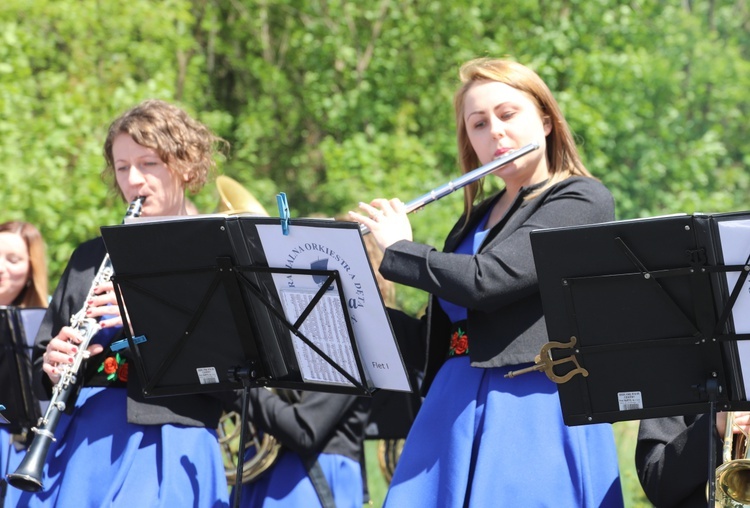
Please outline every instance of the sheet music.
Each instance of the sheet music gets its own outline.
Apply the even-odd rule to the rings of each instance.
[[[348,340],[348,333],[339,295],[333,292],[324,296],[316,305],[300,327],[300,331],[337,364],[355,379],[359,378],[354,352]],[[304,380],[347,385],[352,385],[341,373],[334,369],[310,347],[297,337],[293,335],[293,346]],[[288,289],[280,291],[284,308],[290,322],[295,322],[312,300],[317,291],[309,291]]]
[[[339,272],[351,323],[364,368],[374,387],[398,391],[410,391],[409,381],[395,341],[369,261],[358,229],[295,224],[290,226],[289,235],[282,235],[279,226],[258,224],[257,228],[270,267],[276,268],[334,270]],[[279,289],[287,316],[294,315],[294,306],[287,301],[318,290],[323,281],[309,275],[273,274],[274,282]],[[348,354],[353,354],[345,329],[345,323],[338,322],[333,329],[344,332],[343,338],[337,333],[336,337],[337,347],[343,348],[340,354],[343,361]],[[312,364],[308,364],[304,376],[329,376],[328,379],[344,379],[334,367],[327,366],[329,371],[325,373],[315,371]],[[321,313],[315,319],[336,320],[334,315]],[[315,342],[326,343],[327,338],[314,333]],[[306,357],[298,358],[301,368],[305,368]],[[303,333],[313,341],[303,328]],[[316,368],[325,368],[315,363]]]
[[[719,233],[723,255],[723,261],[725,265],[742,265],[746,262],[750,253],[750,220],[718,221]],[[748,278],[733,307],[731,317],[734,325],[735,333],[750,333],[750,278]],[[750,341],[738,340],[737,344],[743,376],[746,393],[750,393]],[[739,272],[726,272],[726,280],[729,291],[733,289],[739,277]]]

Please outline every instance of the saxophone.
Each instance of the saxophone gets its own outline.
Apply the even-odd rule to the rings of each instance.
[[[40,418],[36,426],[31,429],[35,434],[26,454],[16,470],[7,476],[8,483],[14,487],[29,492],[37,492],[43,488],[41,479],[44,466],[51,442],[55,440],[54,433],[69,398],[74,389],[79,371],[83,363],[89,356],[87,349],[91,340],[101,328],[97,320],[86,317],[87,306],[85,302],[83,307],[71,317],[70,325],[82,340],[72,363],[61,366],[61,376],[52,389],[52,395],[45,415]],[[89,301],[94,295],[94,288],[109,281],[114,273],[109,255],[106,254],[95,276],[84,302]],[[130,203],[123,221],[140,215],[145,198],[139,196]]]

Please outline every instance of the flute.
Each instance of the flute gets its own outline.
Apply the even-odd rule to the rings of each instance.
[[[436,188],[421,196],[405,204],[406,214],[419,210],[428,204],[440,199],[453,192],[493,172],[499,168],[539,148],[539,143],[530,143],[517,150],[497,158],[492,161],[457,178],[441,186]],[[360,230],[362,235],[370,233],[369,228],[363,224],[360,224]]]

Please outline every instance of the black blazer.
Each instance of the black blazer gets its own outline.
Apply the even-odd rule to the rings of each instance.
[[[430,246],[414,242],[400,241],[386,249],[379,271],[389,280],[424,290],[431,295],[426,316],[426,351],[427,361],[422,389],[425,394],[447,354],[451,329],[450,321],[437,302],[438,297],[466,307],[468,311],[467,328],[472,366],[488,368],[533,362],[534,357],[548,340],[529,236],[530,231],[546,228],[598,223],[614,220],[614,201],[608,189],[595,178],[571,177],[548,188],[532,199],[523,198],[544,184],[522,189],[504,217],[491,229],[476,255],[471,256],[452,253],[468,231],[478,223],[499,198],[499,194],[480,203],[473,209],[465,228],[463,215],[451,230],[442,253]],[[396,320],[402,321],[406,316],[391,314]],[[412,355],[415,345],[411,344],[405,347]],[[412,324],[413,330],[419,329],[417,324]],[[398,322],[399,327],[408,326]]]
[[[70,324],[70,318],[83,307],[85,298],[89,291],[93,280],[105,256],[106,248],[101,237],[83,243],[74,251],[54,293],[37,335],[33,355],[33,368],[36,393],[44,400],[49,399],[51,394],[51,382],[42,369],[43,361],[42,357],[50,340],[62,327]],[[127,418],[129,423],[146,424],[165,424],[170,423],[194,426],[216,428],[224,407],[234,401],[237,395],[233,392],[210,394],[198,394],[144,399],[136,369],[130,369],[127,387]],[[82,370],[93,371],[100,364],[108,350],[87,360]],[[74,403],[69,400],[68,407],[72,409]]]
[[[646,495],[656,508],[704,508],[707,504],[707,491],[709,452],[709,436],[713,435],[717,466],[722,463],[722,437],[715,429],[715,423],[711,422],[708,414],[647,419],[641,420],[635,454],[635,464],[639,479]],[[709,434],[709,425],[714,428]]]
[[[298,391],[299,400],[288,401],[264,388],[254,388],[249,391],[248,418],[262,430],[271,434],[283,445],[304,458],[315,457],[320,453],[339,454],[360,462],[364,437],[364,431],[371,399],[352,395],[309,391]]]

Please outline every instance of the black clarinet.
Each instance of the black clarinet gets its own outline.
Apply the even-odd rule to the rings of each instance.
[[[37,426],[31,429],[35,434],[26,454],[16,470],[7,476],[8,483],[15,488],[30,492],[37,492],[43,489],[42,478],[43,469],[51,443],[56,440],[54,433],[69,398],[74,389],[79,372],[84,361],[89,357],[88,346],[91,340],[101,328],[96,319],[86,317],[87,305],[85,302],[83,307],[71,317],[71,326],[82,340],[72,364],[62,366],[61,377],[53,387],[50,402],[45,415],[40,418]],[[109,281],[114,274],[113,268],[108,254],[106,253],[84,301],[88,302],[94,295],[94,288]],[[139,196],[130,203],[123,221],[140,215],[145,198]]]

